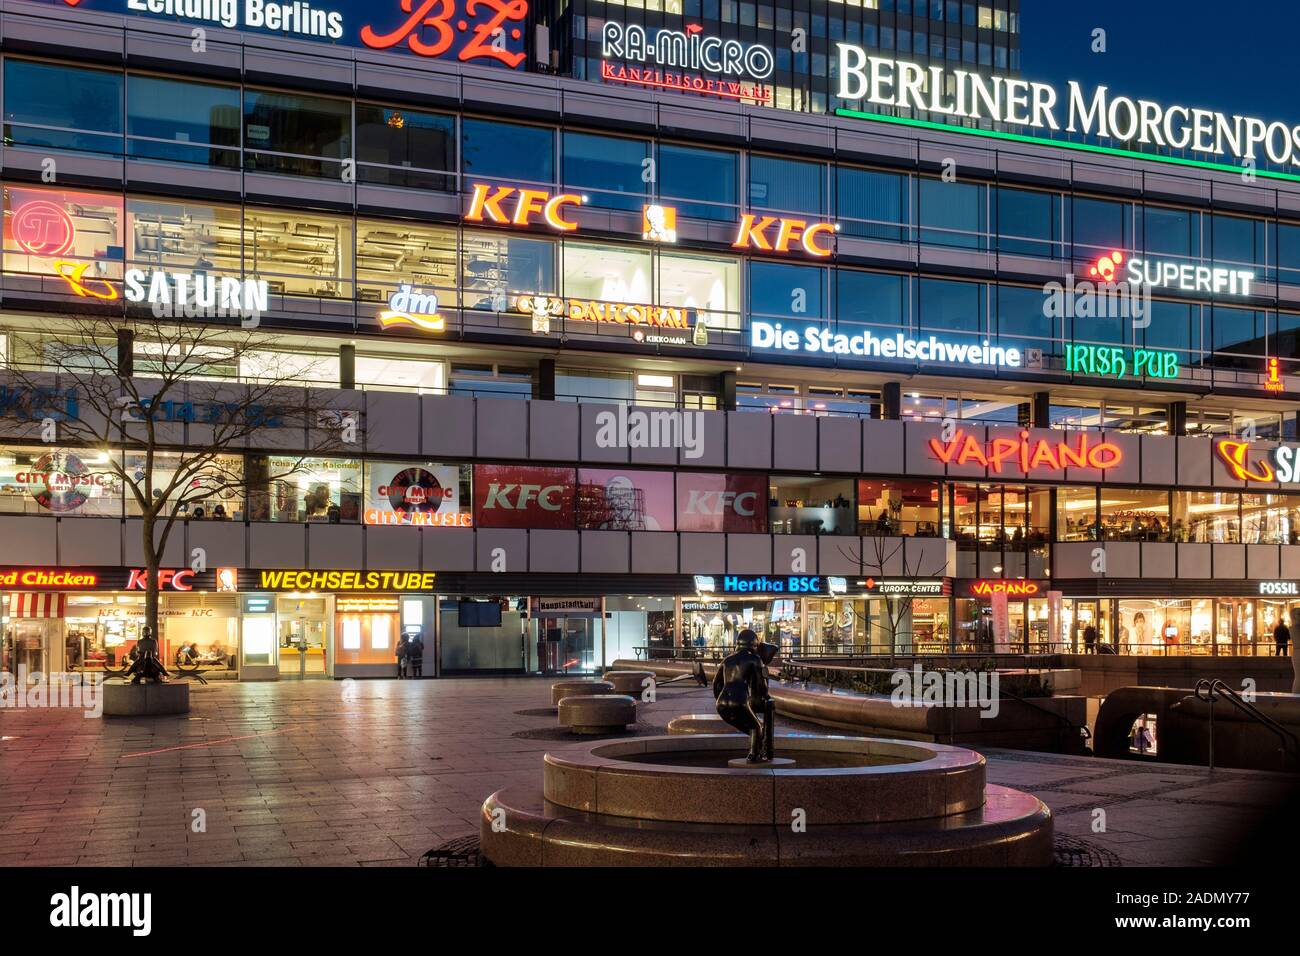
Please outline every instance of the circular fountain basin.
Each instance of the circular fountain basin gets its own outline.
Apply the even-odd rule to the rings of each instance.
[[[488,861],[503,865],[1048,865],[1053,857],[1051,811],[1032,795],[986,784],[984,757],[968,749],[913,741],[842,737],[777,736],[775,755],[793,760],[793,766],[729,765],[748,745],[736,735],[690,734],[592,743],[545,754],[541,789],[511,788],[491,795],[482,807],[481,846]]]

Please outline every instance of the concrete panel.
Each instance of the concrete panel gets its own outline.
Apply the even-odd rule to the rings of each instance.
[[[943,475],[942,464],[929,456],[923,440],[917,447],[919,451],[917,471],[913,472],[912,467],[910,443],[917,441],[902,421],[862,420],[862,461],[861,468],[864,473],[881,474]],[[918,435],[926,434],[923,427],[918,426]]]
[[[423,396],[421,400],[422,415],[420,420],[421,440],[421,453],[435,458],[448,457],[472,457],[474,453],[475,400],[465,396]]]
[[[676,533],[666,532],[632,532],[631,541],[631,572],[638,574],[674,574],[678,572],[678,541]]]
[[[186,524],[184,531],[186,548],[183,563],[188,564],[192,548],[203,548],[206,555],[206,562],[209,567],[245,567],[247,554],[247,528],[242,521],[191,521]]]
[[[1279,567],[1279,577],[1283,579],[1300,579],[1300,546],[1284,545],[1279,547],[1280,556]]]
[[[1204,543],[1180,543],[1176,545],[1177,551],[1177,577],[1184,579],[1208,579],[1212,577],[1212,545]]]
[[[528,532],[522,529],[485,529],[475,530],[476,571],[485,572],[493,571],[493,552],[499,549],[504,552],[504,572],[513,573],[528,571]],[[426,563],[426,568],[433,570],[441,570],[432,567]]]
[[[817,467],[824,472],[857,474],[861,471],[862,449],[862,423],[857,417],[827,416],[815,419],[818,427],[818,448]],[[898,461],[902,462],[900,453]]]
[[[473,571],[475,567],[475,540],[479,532],[466,528],[433,528],[420,530],[422,542],[422,568],[427,571],[444,572]]]
[[[727,467],[766,469],[772,467],[772,419],[777,416],[760,412],[727,412]]]
[[[371,452],[407,455],[419,455],[421,431],[419,426],[421,406],[419,395],[393,392],[365,392],[366,449]]]
[[[818,572],[817,564],[819,549],[818,545],[819,537],[810,535],[772,535],[772,572],[778,574],[813,574]],[[855,537],[841,537],[847,549],[853,549],[857,542]],[[794,566],[796,558],[801,558],[804,564],[796,570]]]
[[[880,470],[879,466],[873,465],[873,451],[876,439],[873,433],[877,425],[890,424],[903,428],[906,434],[905,463],[902,473],[919,476],[945,475],[945,465],[932,454],[929,444],[930,439],[942,441],[942,426],[938,423],[918,422],[894,423],[868,421],[864,425],[864,471],[872,472]],[[985,430],[981,427],[976,441],[982,441]],[[978,473],[983,476],[983,469],[978,469]]]
[[[629,407],[629,414],[644,413],[650,430],[651,440],[659,443],[662,447],[630,447],[629,452],[632,463],[671,466],[677,464],[679,456],[688,463],[698,462],[703,452],[704,437],[703,420],[708,413],[698,410],[681,410],[636,405]]]
[[[1228,579],[1242,579],[1246,578],[1245,545],[1237,544],[1212,544],[1212,577],[1219,580]]]
[[[1095,542],[1067,542],[1054,544],[1056,572],[1054,576],[1061,579],[1078,578],[1092,578],[1101,576],[1092,570],[1093,561],[1093,549],[1102,545]]]
[[[778,414],[771,416],[772,436],[772,467],[779,470],[816,471],[818,447],[817,419],[811,416]]]
[[[301,523],[253,522],[248,526],[249,548],[248,553],[251,566],[259,568],[307,568],[306,541],[306,527]]]
[[[529,415],[529,461],[547,461],[570,462],[577,460],[579,452],[579,407],[576,403],[545,401],[529,401],[528,405]]]
[[[1180,436],[1176,438],[1178,451],[1177,464],[1177,485],[1182,486],[1208,486],[1212,484],[1212,475],[1211,462],[1213,441],[1204,438]],[[1240,487],[1240,481],[1232,483]]]
[[[56,527],[57,519],[47,516],[32,516],[6,515],[0,517],[0,538],[5,544],[5,562],[13,562],[20,554],[25,564],[34,566],[43,565],[53,566],[60,563],[57,551],[58,536]],[[75,518],[68,521],[80,521],[88,519]]]
[[[1148,484],[1165,485],[1174,485],[1177,481],[1177,439],[1167,436],[1141,436],[1141,471],[1140,482]]]
[[[720,574],[725,568],[726,554],[725,535],[710,533],[681,533],[680,538],[680,573],[693,574]]]
[[[76,518],[66,518],[57,521],[59,565],[107,565],[120,566],[124,564],[122,522],[118,519]]]
[[[412,527],[393,527],[367,526],[364,533],[365,541],[365,569],[384,570],[417,570],[421,569],[422,534],[430,534],[448,530],[439,528],[423,529]]]
[[[905,538],[904,543],[904,557],[908,575],[923,578],[935,578],[951,576],[955,574],[956,543],[942,538]]]
[[[615,433],[619,444],[615,447],[600,447],[597,441],[601,422],[609,420],[602,416],[611,414],[617,416],[619,407],[613,403],[609,405],[583,402],[579,404],[581,433],[580,442],[580,457],[582,461],[618,463],[627,463],[630,459],[629,450],[625,442],[626,436]]]
[[[1254,580],[1276,580],[1281,576],[1280,567],[1280,550],[1278,545],[1246,545],[1246,578]]]
[[[483,458],[501,458],[525,462],[529,457],[527,442],[528,432],[528,403],[520,400],[492,398],[476,398],[475,403],[475,432],[477,455]]]
[[[537,529],[529,532],[528,539],[529,569],[535,572],[574,573],[579,570],[579,539],[577,530]]]
[[[834,535],[823,535],[818,537],[818,546],[817,569],[819,574],[824,575],[831,574],[835,575],[856,576],[861,572],[861,539],[856,536]]]
[[[1212,482],[1217,487],[1243,488],[1248,483],[1235,476],[1219,449],[1220,438],[1216,437],[1205,443],[1210,456]],[[1262,473],[1261,463],[1268,464],[1272,449],[1276,447],[1276,442],[1251,442],[1245,450],[1241,464],[1254,473]],[[1264,491],[1278,488],[1278,482],[1249,481],[1250,491]],[[1241,453],[1240,449],[1229,446],[1226,450],[1230,453]]]
[[[772,574],[772,536],[764,534],[742,534],[734,533],[727,535],[727,558],[725,569],[730,574]]]
[[[581,566],[583,573],[628,573],[630,565],[631,536],[629,532],[619,531],[582,531],[581,536]]]
[[[361,569],[363,558],[363,531],[361,525],[309,524],[307,530],[308,567],[315,569]]]
[[[683,456],[680,463],[692,467],[726,467],[726,457],[727,413],[722,411],[704,411],[703,416],[703,439],[701,456],[696,459],[689,459]]]
[[[1139,578],[1143,576],[1141,568],[1141,544],[1134,542],[1111,542],[1102,542],[1105,549],[1106,567],[1105,578]]]
[[[1155,578],[1163,578],[1172,579],[1177,577],[1176,558],[1176,545],[1172,543],[1160,542],[1141,543],[1141,576],[1146,579]]]
[[[909,574],[904,539],[896,537],[886,537],[866,536],[861,538],[862,573],[874,577],[899,577]]]
[[[351,390],[329,389],[308,389],[306,406],[309,411],[307,449],[320,449],[337,454],[341,450],[367,447],[368,429],[365,413],[366,407],[366,393]],[[322,412],[327,415],[326,422],[341,422],[350,419],[356,423],[357,445],[349,446],[340,442],[339,431],[316,427],[321,422]]]

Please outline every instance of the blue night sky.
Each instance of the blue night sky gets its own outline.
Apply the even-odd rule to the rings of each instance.
[[[1110,3],[1079,3],[1072,0],[1022,0],[1022,76],[1063,86],[1066,79],[1077,79],[1087,87],[1102,84],[1115,94],[1198,107],[1300,124],[1295,45],[1300,38],[1300,4],[1293,0],[1238,0],[1232,3],[1189,0],[1120,0]],[[1107,53],[1091,53],[1091,32],[1097,26],[1107,30]]]

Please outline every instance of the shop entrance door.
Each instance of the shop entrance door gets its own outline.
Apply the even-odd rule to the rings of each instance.
[[[279,661],[278,671],[280,679],[322,679],[328,676],[325,611],[326,599],[282,597],[278,599]]]
[[[533,619],[532,641],[535,658],[533,669],[545,675],[578,674],[592,674],[600,664],[599,638],[594,617],[552,616],[547,615]]]

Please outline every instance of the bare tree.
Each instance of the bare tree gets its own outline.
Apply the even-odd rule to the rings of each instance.
[[[224,321],[178,321],[157,308],[152,314],[80,314],[53,322],[33,354],[21,355],[24,343],[18,341],[0,378],[5,383],[4,402],[21,422],[5,437],[35,439],[54,449],[83,449],[97,453],[94,471],[62,454],[51,455],[53,475],[47,475],[67,490],[106,479],[121,486],[140,516],[145,575],[145,623],[159,636],[159,571],[171,533],[197,501],[244,497],[248,485],[243,456],[246,449],[273,449],[257,476],[259,490],[247,495],[254,518],[266,505],[267,489],[301,472],[307,458],[360,442],[360,415],[328,409],[303,382],[322,385],[319,363],[274,349],[274,338],[243,323]]]
[[[872,626],[883,632],[889,644],[890,667],[894,666],[898,645],[898,638],[904,623],[910,621],[916,595],[914,589],[915,583],[920,580],[946,577],[946,561],[939,562],[933,570],[924,573],[919,567],[913,568],[907,554],[904,537],[870,536],[870,554],[865,549],[839,546],[842,555],[861,566],[866,574],[883,579],[887,576],[907,586],[898,594],[883,594],[885,614],[873,620],[870,615],[862,615],[854,606],[853,613],[866,625],[869,643]],[[887,574],[886,568],[900,566],[901,574]]]

